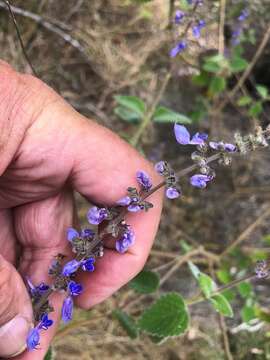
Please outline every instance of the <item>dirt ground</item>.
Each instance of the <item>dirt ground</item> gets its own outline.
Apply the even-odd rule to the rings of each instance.
[[[128,8],[116,0],[106,1],[60,0],[22,1],[18,0],[11,3],[15,6],[38,15],[41,21],[34,21],[29,14],[18,13],[16,17],[29,55],[39,76],[54,88],[80,112],[126,137],[136,132],[136,127],[122,122],[113,114],[114,94],[136,94],[146,99],[151,91],[155,92],[161,79],[168,69],[167,50],[167,35],[165,29],[167,22],[168,2],[154,1],[154,16],[151,22],[145,20],[134,5]],[[184,240],[196,247],[201,246],[218,255],[266,212],[270,201],[269,150],[264,150],[245,158],[236,158],[231,168],[219,168],[214,182],[205,190],[192,189],[184,179],[182,184],[184,195],[180,200],[165,203],[163,217],[155,243],[147,265],[148,269],[157,269],[163,278],[175,262],[174,256],[184,254],[179,243]],[[193,306],[191,328],[184,337],[173,339],[160,345],[154,345],[147,336],[131,341],[110,314],[113,309],[127,307],[138,297],[126,286],[104,303],[87,312],[78,310],[73,325],[59,330],[53,344],[54,357],[58,360],[134,359],[195,360],[226,360],[219,316],[205,303]],[[140,149],[154,161],[165,159],[175,168],[181,169],[188,165],[188,150],[181,148],[174,139],[172,125],[157,125],[149,127],[140,145]],[[22,71],[31,72],[21,52],[14,27],[6,11],[0,8],[0,38],[1,58],[9,62]],[[178,63],[182,74],[172,78],[160,102],[182,112],[188,111],[193,105],[193,88],[187,86],[189,69],[186,64]],[[254,350],[264,346],[266,327],[254,332],[229,332],[229,338],[234,358],[238,360],[269,359]],[[187,298],[196,294],[196,285],[186,266],[182,266],[162,284],[160,292],[177,291]],[[228,140],[232,138],[235,130],[247,131],[251,125],[229,106],[219,119],[219,136]],[[245,235],[242,251],[247,253],[263,246],[262,237],[270,232],[269,216]],[[266,308],[270,306],[268,282],[254,284],[260,301]],[[143,299],[132,307],[132,313],[136,315],[149,301],[149,297]],[[234,319],[227,322],[227,327],[232,331],[242,322],[237,314]],[[79,213],[82,219],[88,205],[83,199],[78,198]],[[61,35],[52,27],[45,27],[46,21],[61,29]],[[206,120],[200,124],[200,129],[211,130]],[[203,269],[209,270],[208,264],[202,263]],[[236,315],[238,304],[236,300],[234,307]]]

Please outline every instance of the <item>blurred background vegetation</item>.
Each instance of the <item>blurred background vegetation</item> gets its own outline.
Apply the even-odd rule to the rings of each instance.
[[[181,36],[181,27],[176,28],[173,23],[175,10],[188,6],[186,1],[160,0],[38,0],[13,0],[14,11],[26,51],[39,77],[53,87],[77,110],[116,132],[135,146],[152,161],[168,160],[175,169],[188,165],[189,149],[180,147],[174,139],[172,128],[174,122],[189,123],[194,131],[200,130],[210,133],[213,138],[231,141],[236,130],[246,133],[256,126],[269,124],[270,48],[270,0],[228,1],[207,0],[197,9],[198,17],[206,20],[206,27],[196,41],[188,33],[189,49],[172,60],[168,54]],[[147,295],[139,294],[129,284],[104,303],[88,311],[77,310],[74,322],[59,329],[52,348],[53,357],[60,360],[79,359],[162,359],[175,360],[270,359],[270,343],[269,280],[245,283],[226,294],[233,307],[235,316],[228,320],[214,311],[206,302],[191,307],[192,318],[189,330],[184,336],[156,345],[151,338],[127,333],[125,324],[112,311],[118,309],[136,317],[149,303],[167,291],[174,291],[189,299],[197,293],[196,283],[187,266],[188,259],[216,278],[220,285],[245,275],[251,268],[255,260],[268,258],[270,250],[270,198],[269,151],[261,151],[246,158],[234,160],[232,167],[219,170],[214,184],[204,191],[193,189],[184,183],[184,196],[179,200],[165,203],[163,218],[155,244],[146,267],[160,276],[160,285],[157,291]],[[9,15],[4,1],[0,0],[0,36],[1,58],[9,62],[18,70],[31,73],[31,69],[22,52],[14,25]],[[239,45],[230,48],[235,23],[243,7],[248,7],[249,16],[244,25]],[[87,206],[78,196],[80,216],[84,219]],[[229,59],[219,55],[228,48],[230,52]],[[141,113],[138,109],[143,101],[147,111]],[[124,96],[136,96],[130,104]]]

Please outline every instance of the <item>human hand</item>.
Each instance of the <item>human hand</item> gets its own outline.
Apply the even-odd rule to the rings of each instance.
[[[0,237],[0,322],[0,357],[10,357],[24,348],[26,337],[32,321],[32,307],[23,279],[28,276],[34,284],[48,281],[48,268],[54,256],[60,253],[70,256],[70,250],[66,238],[66,229],[77,221],[73,195],[74,189],[92,202],[105,205],[112,205],[124,195],[128,186],[136,185],[135,176],[136,170],[146,170],[156,184],[159,180],[159,176],[155,174],[151,165],[117,135],[80,115],[50,88],[39,80],[29,75],[18,74],[6,63],[0,61],[0,224],[1,228]],[[84,292],[76,300],[79,306],[87,309],[107,298],[137,274],[145,263],[154,239],[158,225],[161,211],[162,190],[150,196],[154,207],[148,213],[127,215],[127,223],[131,225],[136,235],[136,242],[125,255],[119,254],[111,248],[106,249],[104,256],[97,263],[95,272],[90,275],[85,273],[80,275],[79,282],[84,286]],[[53,327],[43,333],[39,351],[25,352],[13,358],[23,360],[42,360],[57,327]],[[51,301],[56,311],[49,316],[57,323],[63,298],[61,294],[56,294]]]

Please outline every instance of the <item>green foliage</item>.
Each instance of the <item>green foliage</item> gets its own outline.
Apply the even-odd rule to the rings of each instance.
[[[217,287],[215,283],[212,279],[211,277],[206,274],[202,273],[200,273],[198,279],[199,286],[206,298],[210,298],[212,293],[216,290]]]
[[[50,347],[46,354],[44,358],[44,360],[52,360],[53,358],[53,354],[52,347]]]
[[[261,85],[257,85],[256,88],[257,91],[262,99],[266,100],[268,96],[268,89],[266,87]]]
[[[255,318],[256,318],[256,316],[254,306],[250,306],[246,304],[245,304],[243,308],[241,310],[241,317],[243,321],[247,323]]]
[[[158,289],[159,285],[159,277],[156,273],[151,271],[143,270],[132,280],[129,282],[129,286],[138,293],[147,294],[154,292]]]
[[[220,268],[222,269],[219,269],[216,273],[218,279],[221,283],[225,284],[229,283],[232,279],[231,275],[228,269],[224,268]]]
[[[139,122],[141,119],[141,118],[138,114],[133,111],[121,106],[119,106],[114,109],[114,113],[121,119],[128,122],[133,123]]]
[[[213,76],[211,80],[209,85],[209,89],[210,93],[216,96],[217,95],[218,95],[225,90],[226,86],[226,80],[224,77],[218,76]]]
[[[248,282],[245,281],[241,283],[237,286],[240,296],[241,294],[241,297],[245,299],[246,298],[250,297],[251,296],[253,292],[252,285]]]
[[[227,65],[227,61],[224,57],[224,56],[218,54],[216,55],[204,58],[203,70],[207,71],[208,72],[216,74],[221,72],[222,70],[226,69]]]
[[[221,294],[217,294],[217,295],[212,296],[210,300],[215,309],[224,316],[229,317],[233,317],[233,311],[231,306],[227,299]]]
[[[117,309],[118,310],[114,310],[113,313],[114,317],[118,320],[121,326],[126,332],[131,339],[133,339],[137,338],[139,334],[139,330],[134,320],[126,313],[121,310]]]
[[[138,321],[138,325],[141,330],[149,334],[159,338],[165,338],[174,336],[178,336],[184,333],[188,327],[189,321],[189,316],[186,305],[183,299],[179,294],[175,293],[169,293],[159,298],[156,302],[143,312],[141,316]]]
[[[156,122],[161,123],[174,123],[189,124],[193,121],[185,115],[175,112],[165,107],[158,107],[155,112],[153,116],[153,120]]]
[[[262,103],[259,101],[256,102],[250,107],[249,112],[248,112],[250,116],[256,117],[256,116],[260,115],[263,110]]]
[[[118,95],[114,97],[118,106],[116,107],[115,112],[122,120],[129,121],[131,122],[135,120],[136,121],[142,118],[144,115],[146,111],[146,107],[144,102],[139,98],[135,96],[130,96]]]
[[[252,103],[252,98],[249,96],[243,96],[239,98],[237,102],[237,105],[241,107],[248,105],[251,103]]]
[[[244,71],[247,67],[248,66],[248,62],[243,58],[239,56],[235,56],[230,60],[229,65],[230,63],[230,69],[232,73],[236,73]]]

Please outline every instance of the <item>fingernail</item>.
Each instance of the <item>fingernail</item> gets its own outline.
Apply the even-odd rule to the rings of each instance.
[[[25,318],[18,315],[7,323],[0,327],[0,357],[8,358],[13,357],[23,352],[26,348],[26,339],[29,331],[32,327],[32,324]]]

